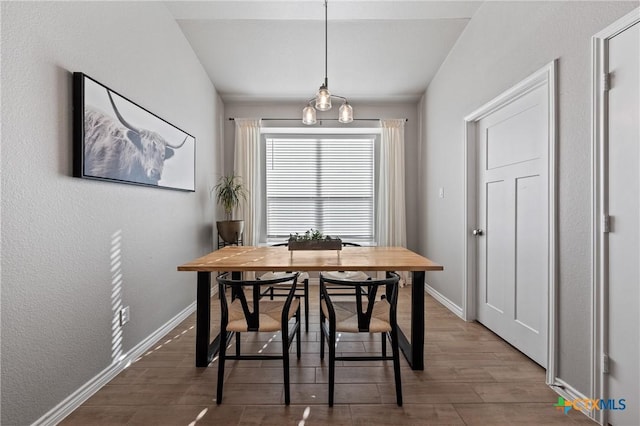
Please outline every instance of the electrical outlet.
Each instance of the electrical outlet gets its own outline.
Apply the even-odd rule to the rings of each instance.
[[[123,307],[120,311],[120,325],[123,326],[130,321],[130,310],[129,306],[125,306],[127,307]]]

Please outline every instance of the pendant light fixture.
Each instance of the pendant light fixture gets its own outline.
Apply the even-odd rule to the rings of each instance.
[[[328,87],[327,68],[328,45],[327,28],[327,0],[324,1],[325,11],[325,75],[324,82],[318,90],[315,97],[309,100],[306,107],[303,110],[303,116],[302,120],[303,124],[309,125],[316,124],[316,111],[329,111],[332,107],[332,98],[338,98],[344,101],[339,109],[338,121],[341,123],[351,123],[353,120],[353,109],[345,97],[331,94]]]

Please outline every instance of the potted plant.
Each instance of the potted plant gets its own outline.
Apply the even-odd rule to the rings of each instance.
[[[289,250],[342,250],[342,242],[340,238],[328,236],[324,236],[322,232],[318,230],[310,229],[301,235],[297,233],[295,234],[290,234],[288,242],[288,246]]]
[[[217,203],[222,206],[225,213],[226,220],[216,222],[218,233],[223,240],[228,243],[237,243],[244,229],[244,220],[233,220],[233,212],[238,206],[241,200],[246,199],[247,191],[239,176],[232,173],[230,175],[222,176],[216,185],[211,189],[211,193],[215,193]]]

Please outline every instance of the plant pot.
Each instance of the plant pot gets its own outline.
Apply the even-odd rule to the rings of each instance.
[[[321,240],[299,241],[288,241],[288,248],[290,251],[301,250],[342,250],[342,241],[339,239],[333,239],[329,240]]]
[[[244,220],[229,220],[227,221],[217,221],[216,223],[219,236],[227,243],[236,244],[242,236],[244,228]]]

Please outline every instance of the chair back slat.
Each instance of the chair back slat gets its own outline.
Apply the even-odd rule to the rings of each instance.
[[[378,287],[377,285],[370,286],[365,294],[364,294],[360,285],[356,285],[356,305],[359,331],[364,332],[368,332],[369,330]],[[363,293],[367,298],[367,307],[366,311],[363,311],[363,306],[362,299]]]
[[[260,326],[259,321],[259,299],[260,297],[259,286],[253,286],[253,298],[252,309],[249,309],[248,302],[242,285],[235,285],[231,287],[232,296],[232,300],[239,300],[247,323],[247,331],[258,331]]]

